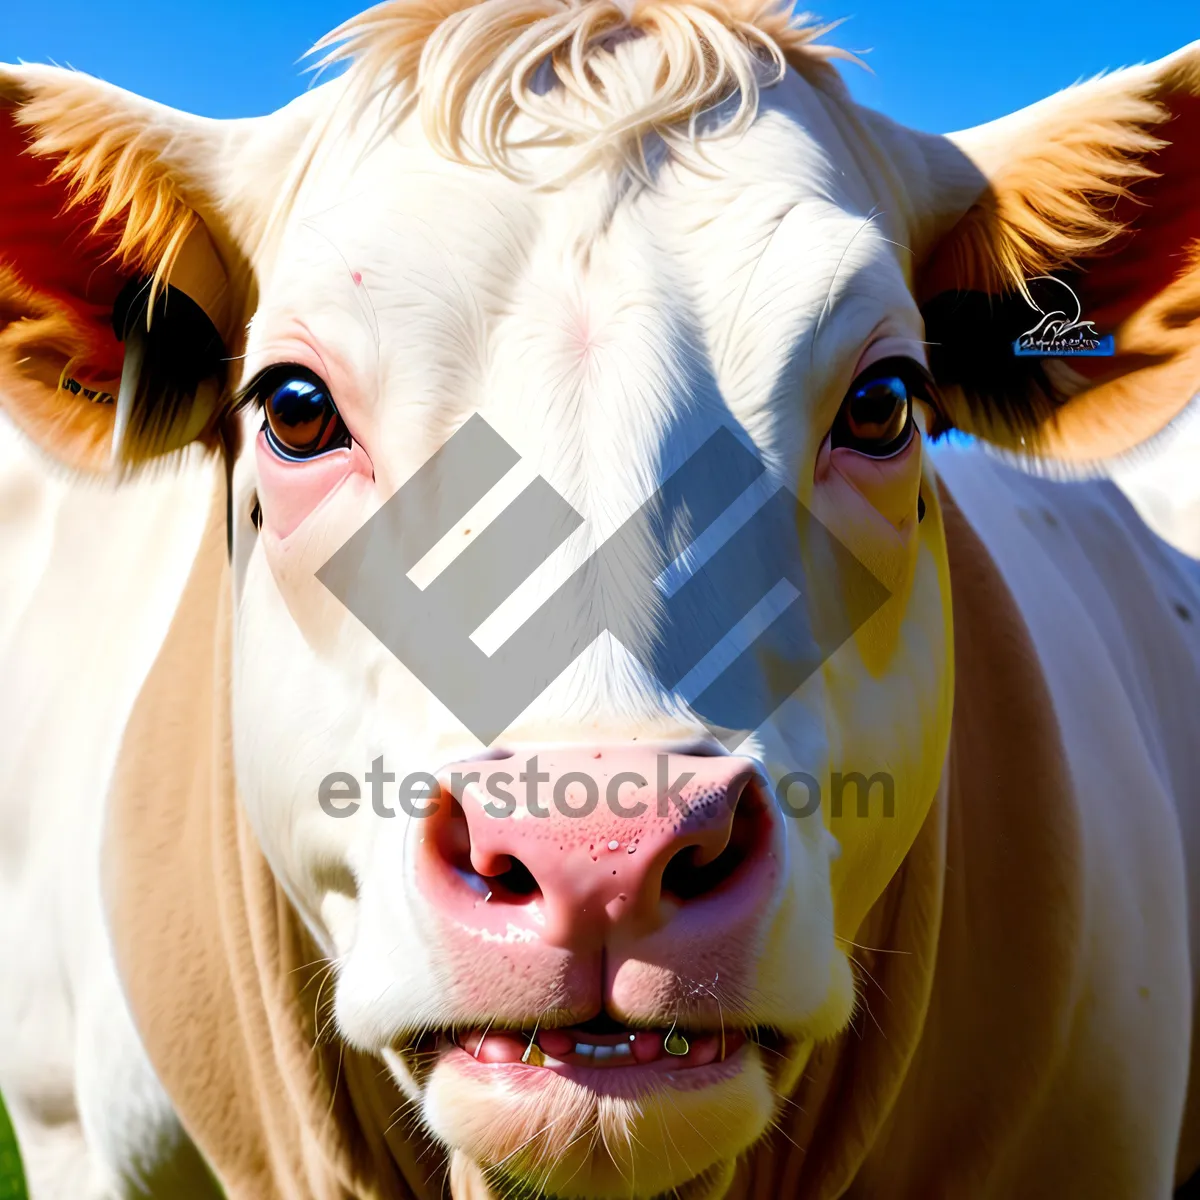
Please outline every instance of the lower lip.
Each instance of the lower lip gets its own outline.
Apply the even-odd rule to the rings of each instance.
[[[644,1064],[633,1063],[623,1066],[576,1065],[578,1060],[563,1062],[551,1060],[541,1067],[519,1062],[484,1063],[458,1045],[451,1044],[441,1055],[441,1063],[470,1075],[478,1075],[490,1080],[504,1078],[508,1086],[535,1089],[539,1083],[549,1083],[555,1079],[569,1080],[594,1092],[631,1098],[667,1083],[675,1090],[699,1089],[736,1075],[743,1069],[747,1046],[743,1037],[735,1049],[727,1042],[726,1058],[717,1058],[705,1065],[682,1066],[678,1058],[668,1057]]]

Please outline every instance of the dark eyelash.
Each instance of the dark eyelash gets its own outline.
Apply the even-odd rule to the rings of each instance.
[[[922,399],[933,412],[928,435],[931,441],[938,439],[951,427],[945,416],[945,408],[937,382],[931,371],[915,358],[900,355],[887,357],[871,364],[857,375],[851,386],[851,391],[862,380],[869,378],[871,373],[883,369],[888,369],[903,378],[913,397]]]
[[[863,381],[880,374],[891,373],[902,378],[912,393],[927,396],[932,402],[936,397],[936,384],[932,375],[918,360],[905,356],[889,356],[872,363],[862,370],[852,382],[847,394]]]
[[[261,411],[265,406],[266,399],[274,389],[289,379],[298,378],[305,378],[320,386],[323,390],[328,391],[327,385],[313,371],[294,363],[278,363],[269,365],[257,373],[248,384],[236,394],[234,404],[235,412],[255,404]]]

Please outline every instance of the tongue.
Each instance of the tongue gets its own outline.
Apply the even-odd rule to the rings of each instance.
[[[561,1060],[573,1052],[576,1041],[575,1035],[559,1030],[547,1030],[539,1033],[538,1038],[538,1043],[546,1054]]]
[[[493,1064],[521,1062],[529,1044],[529,1039],[518,1034],[488,1031],[485,1036],[478,1031],[474,1031],[461,1038],[461,1045],[480,1062]]]
[[[632,1045],[633,1056],[636,1062],[643,1064],[655,1061],[663,1055],[663,1038],[661,1034],[654,1032],[639,1032],[634,1035]]]

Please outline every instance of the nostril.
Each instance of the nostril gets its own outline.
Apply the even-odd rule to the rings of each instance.
[[[691,900],[708,890],[708,876],[712,873],[703,866],[698,865],[699,847],[689,846],[678,852],[669,862],[663,874],[662,885],[663,894],[679,900]],[[718,866],[724,857],[723,853],[707,867],[712,868]]]
[[[701,921],[724,905],[763,894],[774,885],[778,819],[753,761],[726,755],[675,755],[666,762],[669,806],[644,800],[664,765],[661,753],[652,758],[637,749],[606,750],[546,750],[539,766],[531,753],[518,776],[515,763],[459,762],[437,774],[442,802],[419,831],[419,881],[434,906],[492,930],[529,929],[551,944],[593,946],[611,923],[636,936],[669,921],[687,904]],[[632,808],[611,812],[596,799],[619,777],[632,784],[619,798]],[[523,804],[518,782],[549,785],[526,790]],[[639,818],[637,826],[617,822],[619,815]],[[712,896],[717,904],[702,906]]]
[[[744,871],[766,848],[770,833],[769,815],[758,786],[751,781],[743,790],[737,800],[728,840],[718,854],[709,861],[704,861],[700,845],[685,846],[669,860],[662,878],[662,893],[684,903],[717,891]]]
[[[476,866],[469,822],[460,802],[455,798],[451,802],[449,815],[439,826],[434,841],[437,855],[451,870],[451,874],[477,898],[485,897],[492,903],[525,903],[541,896],[540,888],[533,874],[520,860],[508,855],[491,856],[482,870]]]
[[[499,874],[485,877],[492,886],[494,895],[500,900],[511,898],[526,900],[540,896],[540,890],[536,880],[527,867],[519,859],[509,858],[507,869]]]

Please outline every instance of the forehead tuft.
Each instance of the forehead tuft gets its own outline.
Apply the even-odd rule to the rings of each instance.
[[[716,0],[684,5],[670,0],[546,0],[531,4],[515,0],[389,0],[346,22],[318,44],[322,65],[350,62],[344,103],[353,119],[382,112],[381,133],[393,132],[410,116],[416,116],[429,143],[444,157],[489,166],[515,177],[548,183],[614,157],[628,165],[643,166],[647,140],[681,152],[694,145],[703,116],[723,106],[722,120],[708,124],[727,133],[741,132],[755,119],[760,88],[778,82],[789,67],[831,94],[845,95],[831,60],[852,56],[821,40],[828,30],[784,1]],[[568,151],[552,165],[532,169],[520,151],[531,141]]]

